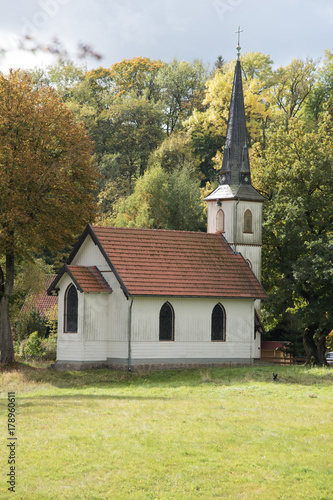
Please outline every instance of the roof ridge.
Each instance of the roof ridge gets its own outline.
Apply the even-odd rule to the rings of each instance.
[[[166,232],[173,233],[181,233],[198,234],[205,235],[210,234],[203,231],[191,231],[185,230],[169,229],[165,229],[143,228],[121,227],[109,226],[105,226],[93,225],[91,226],[93,230],[98,229],[111,229],[123,231],[134,231],[157,232],[155,233],[161,232],[168,233]]]

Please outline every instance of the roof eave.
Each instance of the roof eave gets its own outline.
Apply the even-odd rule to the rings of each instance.
[[[71,272],[67,264],[65,264],[60,271],[53,282],[51,284],[47,290],[47,294],[51,296],[54,295],[53,291],[57,291],[56,285],[57,285],[65,273],[67,273],[70,277],[78,290],[82,293],[84,291]]]
[[[88,235],[92,238],[93,242],[97,245],[102,254],[119,283],[119,284],[125,295],[128,298],[131,294],[123,282],[119,274],[107,255],[94,231],[92,225],[88,224],[77,242],[74,247],[71,253],[66,262],[66,264],[71,264],[71,263]]]

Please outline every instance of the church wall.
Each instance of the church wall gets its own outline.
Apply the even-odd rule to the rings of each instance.
[[[128,347],[128,314],[129,302],[121,289],[118,281],[112,272],[104,272],[103,274],[113,290],[110,294],[90,293],[84,293],[78,292],[78,333],[64,333],[64,297],[66,289],[72,281],[66,273],[59,283],[59,298],[57,360],[65,361],[106,361],[107,357],[122,356],[127,357]],[[81,261],[76,265],[81,265]]]
[[[100,271],[111,269],[110,268],[97,245],[93,241],[90,235],[87,236],[71,263],[71,265],[93,266],[97,266]]]
[[[245,260],[249,260],[250,267],[258,280],[261,282],[261,258],[262,250],[261,246],[250,245],[246,245],[238,244],[237,247],[237,252],[241,253]]]
[[[224,232],[222,233],[229,243],[229,244],[233,245],[235,241],[235,223],[236,205],[237,207],[237,244],[242,243],[260,245],[262,244],[262,202],[240,201],[237,205],[237,200],[232,199],[230,200],[221,200],[221,206],[216,205],[216,200],[208,201],[207,204],[207,232],[215,234],[216,232],[216,217],[219,210],[223,210],[225,217]],[[244,215],[246,210],[250,210],[252,213],[252,233],[244,233]]]
[[[247,244],[258,245],[262,245],[262,203],[260,202],[240,201],[237,207],[237,220],[238,218],[237,227],[237,244],[243,243]],[[244,217],[246,210],[250,210],[252,213],[252,233],[244,233]]]
[[[217,212],[221,209],[223,210],[225,217],[225,226],[223,234],[225,238],[229,241],[228,238],[232,238],[232,233],[234,225],[234,200],[224,201],[221,202],[221,206],[216,205],[216,200],[212,200],[207,202],[207,233],[216,233],[216,220]]]
[[[198,363],[249,362],[257,355],[253,328],[254,304],[252,299],[214,299],[159,297],[134,297],[132,312],[132,321],[131,356],[133,365],[146,364]],[[88,236],[72,263],[74,265],[97,265],[112,289],[111,294],[83,293],[78,292],[79,315],[78,320],[78,333],[64,333],[64,294],[72,280],[66,273],[59,282],[59,327],[57,357],[59,362],[106,363],[110,366],[128,366],[128,320],[131,300],[126,298],[115,275],[110,269],[99,249]],[[159,313],[164,301],[169,301],[175,312],[175,340],[170,342],[159,342]],[[211,334],[211,315],[213,308],[219,301],[226,310],[226,342],[212,342],[210,338]]]
[[[218,211],[222,209],[225,215],[225,230],[223,234],[234,251],[235,249],[235,224],[236,204],[237,206],[237,225],[236,251],[241,253],[245,259],[250,261],[252,270],[259,281],[261,281],[261,256],[262,234],[262,202],[239,201],[238,206],[237,200],[223,200],[221,206],[217,206],[215,201],[208,201],[208,220],[207,233],[216,233],[216,216]],[[252,211],[252,233],[244,233],[244,215],[246,210]]]
[[[135,297],[133,305],[132,334],[132,359],[134,364],[136,359],[144,362],[155,359],[169,362],[173,359],[207,359],[216,361],[220,359],[241,359],[248,360],[253,357],[254,343],[254,311],[253,300],[245,299],[236,300],[216,299],[209,299],[163,298],[153,297],[148,299]],[[159,312],[161,307],[166,300],[173,306],[175,317],[175,341],[165,342],[159,342]],[[226,313],[226,342],[211,342],[211,316],[213,308],[219,301],[224,306]]]

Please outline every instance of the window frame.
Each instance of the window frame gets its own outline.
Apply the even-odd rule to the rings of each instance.
[[[243,233],[253,234],[253,215],[251,210],[249,209],[247,209],[244,213],[244,220]],[[250,219],[247,218],[247,216],[250,216]],[[248,225],[250,228],[250,229],[247,227]]]
[[[224,306],[219,302],[213,307],[211,315],[211,341],[214,342],[226,342],[226,312]],[[222,313],[222,333],[221,338],[213,338],[213,334],[217,332],[213,331],[214,324],[213,323],[213,315],[216,308],[220,308],[219,309]]]
[[[167,302],[164,302],[160,309],[159,314],[159,341],[162,342],[173,342],[175,338],[175,315],[173,306],[171,305],[169,301],[165,301]],[[166,306],[168,307],[170,312],[171,312],[171,333],[170,338],[161,338],[161,317],[162,309]]]
[[[217,211],[216,216],[216,232],[219,233],[224,233],[225,231],[225,216],[224,212],[221,208]],[[219,229],[219,223],[218,225],[219,219],[219,214],[223,215],[222,216],[222,230]]]
[[[78,293],[76,288],[74,284],[72,282],[67,288],[64,297],[64,327],[63,329],[64,333],[69,334],[74,334],[78,333]],[[76,330],[69,330],[68,325],[68,298],[69,294],[72,289],[76,292]]]

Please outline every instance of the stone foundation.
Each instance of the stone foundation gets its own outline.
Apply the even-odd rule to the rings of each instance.
[[[88,361],[56,361],[50,368],[54,369],[57,371],[78,371],[82,370],[106,368],[121,371],[146,371],[169,370],[173,370],[177,369],[182,370],[186,369],[207,368],[229,366],[249,366],[253,365],[253,360],[226,360],[219,362],[185,362],[184,360],[180,362],[138,363],[136,362],[132,364],[130,370],[127,363],[120,362],[120,363],[101,361],[90,362]]]

